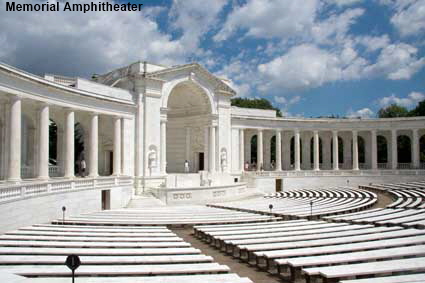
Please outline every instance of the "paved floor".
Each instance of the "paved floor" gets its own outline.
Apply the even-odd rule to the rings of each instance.
[[[191,243],[192,246],[201,250],[203,254],[213,257],[216,262],[227,265],[231,270],[231,272],[238,274],[241,277],[247,277],[251,279],[254,283],[275,283],[290,282],[282,280],[277,277],[270,274],[266,272],[261,271],[247,264],[243,263],[238,260],[226,255],[215,249],[209,245],[201,241],[192,235],[193,229],[191,228],[187,228],[185,229],[173,229],[173,231],[187,242]],[[301,283],[301,281],[297,282],[295,283]]]

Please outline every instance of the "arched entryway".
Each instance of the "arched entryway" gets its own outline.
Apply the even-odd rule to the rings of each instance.
[[[411,145],[411,140],[409,136],[405,135],[399,135],[397,138],[397,159],[399,164],[402,168],[400,169],[406,169],[403,167],[410,167],[410,163],[412,162]]]
[[[188,173],[185,167],[185,161],[187,160],[189,164],[189,172],[197,172],[201,170],[206,170],[211,161],[209,145],[213,142],[214,146],[214,164],[216,168],[226,165],[221,159],[228,159],[223,157],[219,160],[217,152],[217,144],[218,135],[216,127],[212,130],[213,123],[211,115],[212,111],[210,100],[204,89],[192,81],[186,81],[176,85],[172,90],[168,98],[166,114],[167,119],[166,136],[166,173]],[[149,147],[149,156],[158,156],[157,148]],[[150,168],[151,172],[155,172],[156,168]],[[150,162],[148,166],[154,166]]]
[[[420,142],[420,158],[421,168],[424,169],[425,169],[425,135],[423,135],[420,139],[419,144]]]
[[[388,158],[388,144],[387,140],[384,136],[380,135],[378,135],[377,138],[377,156],[378,168],[383,169],[387,168]]]

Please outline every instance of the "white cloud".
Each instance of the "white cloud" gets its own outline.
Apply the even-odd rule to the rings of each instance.
[[[391,18],[391,22],[394,26],[399,32],[403,36],[410,36],[423,33],[425,30],[425,1],[421,0],[381,0],[382,4],[388,5],[394,10],[394,14]]]
[[[277,95],[273,96],[273,99],[276,103],[281,104],[286,104],[284,105],[289,106],[297,103],[301,101],[301,96],[295,96],[289,99],[289,100],[286,98],[282,96],[275,96]]]
[[[326,0],[324,1],[330,4],[334,4],[338,6],[347,6],[359,3],[363,1],[364,0]]]
[[[273,38],[271,37],[288,38],[294,36],[298,36],[308,31],[313,24],[315,17],[316,11],[319,5],[319,0],[304,0],[301,6],[298,0],[249,0],[244,6],[235,6],[233,10],[227,17],[222,29],[213,37],[217,41],[225,40],[231,36],[239,29],[246,30],[246,35],[261,38]]]
[[[6,12],[5,9],[0,9],[0,26],[8,28],[0,28],[0,38],[8,42],[9,48],[2,52],[0,59],[14,65],[36,73],[55,72],[71,75],[88,75],[92,72],[103,72],[115,67],[139,60],[148,60],[155,63],[172,64],[184,61],[187,55],[187,50],[182,43],[161,32],[154,18],[159,13],[157,8],[143,8],[141,12],[90,12],[86,13],[54,12],[40,12],[34,13]],[[83,0],[76,0],[73,2],[86,2]]]
[[[389,35],[385,34],[384,35],[378,36],[359,36],[355,38],[356,43],[360,44],[365,47],[367,51],[371,52],[379,50],[389,45],[390,43]]]
[[[281,104],[285,104],[287,101],[285,97],[281,96],[274,96],[273,98],[276,103]]]
[[[351,110],[351,109],[348,111],[346,116],[349,118],[370,118],[374,116],[375,115],[373,111],[371,109],[367,108],[363,108],[356,111]]]
[[[311,34],[316,43],[326,43],[335,44],[335,41],[339,42],[343,42],[346,40],[346,36],[352,24],[354,24],[358,18],[364,14],[364,9],[357,8],[355,9],[348,9],[339,14],[334,14],[330,16],[324,20],[316,22],[311,28]]]
[[[313,45],[305,44],[294,47],[285,54],[285,55],[278,57],[267,63],[259,65],[258,70],[263,77],[264,83],[260,88],[265,91],[282,88],[289,89],[311,88],[319,86],[327,82],[336,80],[341,78],[341,72],[340,63],[338,57],[324,50],[320,49]]]
[[[372,75],[377,76],[381,75],[385,76],[389,79],[393,80],[408,79],[425,65],[425,58],[417,58],[416,55],[418,50],[411,45],[404,43],[400,43],[396,44],[392,44],[385,47],[381,52],[375,64],[373,64],[365,68],[365,75]]]
[[[177,29],[182,30],[183,34],[182,38],[180,39],[186,48],[194,49],[198,48],[200,40],[205,32],[207,32],[217,21],[217,16],[226,3],[226,0],[205,0],[201,1],[197,0],[174,0],[173,4],[171,8],[172,26]]]
[[[412,92],[406,97],[402,98],[398,97],[393,94],[389,96],[381,98],[378,102],[381,107],[386,107],[392,104],[396,104],[407,108],[416,106],[416,104],[425,99],[425,94],[418,92]]]

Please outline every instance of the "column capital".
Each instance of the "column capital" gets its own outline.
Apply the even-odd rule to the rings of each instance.
[[[313,130],[313,134],[316,135],[320,134],[319,133],[319,131],[317,130]]]
[[[296,128],[292,131],[295,131],[293,132],[299,134],[300,132],[299,128]]]
[[[340,131],[336,130],[332,130],[333,135],[338,135],[338,132]]]

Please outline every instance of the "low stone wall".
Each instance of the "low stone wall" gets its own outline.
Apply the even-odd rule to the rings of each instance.
[[[243,178],[250,179],[251,184],[260,191],[267,193],[272,193],[276,192],[276,179],[282,179],[282,190],[313,188],[322,188],[336,186],[349,186],[356,187],[360,185],[365,185],[371,183],[399,183],[413,181],[425,180],[425,171],[421,170],[403,171],[399,170],[394,172],[390,171],[386,171],[372,172],[362,171],[354,173],[351,171],[340,171],[335,174],[328,172],[300,172],[283,176],[278,173],[274,174],[274,172],[263,172],[257,175],[249,174]]]
[[[76,215],[99,211],[102,209],[102,190],[110,190],[110,208],[113,209],[121,208],[127,205],[133,194],[133,182],[132,178],[98,178],[94,179],[86,178],[72,181],[66,180],[37,183],[26,183],[18,185],[0,187],[0,230],[1,233],[36,223],[46,223],[52,220],[62,218],[62,207],[66,206],[66,212],[65,216]]]
[[[158,199],[169,205],[201,204],[234,200],[249,196],[258,192],[253,188],[247,188],[246,183],[236,183],[230,185],[220,186],[202,187],[180,188],[163,188],[151,190]]]

